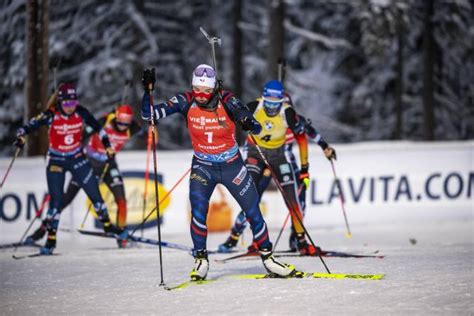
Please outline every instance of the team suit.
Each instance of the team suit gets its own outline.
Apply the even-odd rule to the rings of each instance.
[[[103,179],[105,183],[113,194],[117,207],[117,221],[116,225],[121,228],[126,227],[127,209],[127,205],[123,180],[122,176],[115,159],[109,161],[109,164]],[[98,121],[103,127],[109,138],[112,146],[115,152],[119,152],[125,144],[129,141],[131,137],[139,133],[144,135],[144,131],[136,121],[132,120],[128,128],[124,130],[118,129],[117,115],[116,112],[112,112]],[[105,149],[98,134],[94,132],[86,148],[87,155],[95,172],[96,175],[102,175],[107,164],[107,157]],[[77,183],[71,182],[67,192],[71,191],[76,194],[79,189]],[[88,128],[86,133],[91,133],[92,129]]]
[[[263,131],[248,141],[248,150],[247,154],[246,165],[254,180],[258,184],[260,198],[268,183],[269,178],[266,164],[257,149],[253,141],[255,141],[262,151],[284,192],[285,203],[290,212],[292,220],[292,225],[298,237],[298,248],[301,253],[312,255],[317,254],[315,248],[307,243],[302,225],[300,223],[303,219],[303,212],[298,196],[301,189],[299,186],[300,182],[295,172],[293,165],[286,155],[287,130],[290,130],[299,146],[300,158],[300,164],[308,171],[308,146],[305,131],[305,126],[304,122],[297,114],[289,102],[285,98],[278,112],[269,114],[265,109],[264,104],[264,98],[260,98],[247,105],[251,112],[253,112],[256,118],[263,127]],[[232,229],[230,238],[236,242],[245,227],[244,212],[242,209]],[[220,247],[220,251],[225,251],[224,247]],[[295,217],[298,216],[300,220]]]
[[[88,140],[86,148],[86,155],[92,167],[94,175],[99,179],[103,176],[103,180],[113,194],[117,207],[117,218],[116,225],[120,228],[125,228],[126,224],[127,206],[124,186],[122,176],[115,159],[109,159],[99,133],[93,127],[89,125],[85,127],[83,134],[83,140]],[[130,106],[126,105],[121,105],[116,110],[109,113],[99,119],[98,122],[107,135],[111,146],[117,154],[128,141],[131,137],[143,131],[137,122],[132,119],[133,113]],[[71,179],[63,196],[60,208],[60,213],[71,203],[78,193],[81,187],[75,179]],[[28,239],[29,243],[35,241],[43,237],[46,231],[47,220],[45,219],[42,224]],[[125,117],[125,120],[131,123],[122,123],[122,120],[117,121],[117,116]],[[125,246],[125,239],[119,243],[119,246]],[[125,129],[118,128],[120,124],[125,125]],[[107,166],[106,174],[103,169]]]
[[[180,113],[185,117],[194,150],[190,180],[191,224],[191,234],[195,250],[206,249],[207,229],[206,222],[210,198],[217,183],[223,184],[246,212],[257,244],[265,248],[271,247],[266,226],[258,206],[258,194],[254,182],[248,173],[234,138],[235,128],[235,122],[253,118],[248,111],[230,91],[222,91],[222,102],[219,103],[215,112],[206,111],[198,107],[195,103],[190,92],[177,94],[166,102],[154,105],[155,117],[160,119],[175,113]],[[143,119],[150,119],[149,96],[147,92],[143,97],[142,110]]]
[[[189,195],[191,206],[191,216],[190,231],[194,247],[195,267],[191,273],[191,279],[203,279],[207,276],[208,264],[206,245],[208,231],[206,222],[209,205],[209,200],[217,183],[224,185],[246,213],[256,243],[261,252],[264,265],[268,269],[273,267],[276,262],[271,253],[272,245],[269,238],[267,226],[260,211],[258,194],[253,180],[244,163],[235,140],[235,125],[240,124],[244,130],[252,130],[257,133],[262,129],[247,108],[229,91],[216,89],[213,94],[212,100],[205,104],[200,104],[195,97],[201,93],[195,93],[195,82],[199,85],[213,88],[215,84],[214,72],[213,68],[207,65],[200,65],[195,70],[193,76],[193,92],[178,93],[167,101],[153,106],[154,118],[161,119],[176,113],[182,114],[186,121],[194,151],[189,186]],[[142,116],[146,121],[151,118],[149,94],[145,92],[142,103]],[[293,266],[277,263],[280,265],[273,270],[282,275],[287,275],[294,270]],[[213,100],[218,100],[212,107],[208,106]],[[144,76],[144,85],[146,80],[146,70]]]
[[[285,149],[285,155],[287,160],[291,165],[294,172],[297,185],[298,197],[299,203],[304,217],[306,206],[306,186],[300,177],[301,173],[300,167],[293,152],[293,146],[296,141],[295,135],[289,127],[286,132]],[[240,212],[237,217],[231,230],[231,234],[226,242],[220,246],[220,252],[227,252],[235,246],[240,236],[247,226],[247,223],[244,212]],[[304,124],[305,133],[308,138],[319,145],[324,150],[329,147],[329,146],[318,131],[311,125],[311,121],[300,115],[298,116]],[[268,169],[265,169],[257,185],[258,191],[261,199],[264,192],[268,186],[272,178],[271,173]],[[294,228],[292,227],[289,244],[291,250],[295,251],[298,249],[297,245],[298,245]]]
[[[288,128],[287,133],[285,147],[285,152],[287,159],[291,164],[298,180],[298,188],[301,188],[299,195],[299,200],[304,216],[306,207],[306,187],[302,181],[300,177],[301,173],[300,167],[297,162],[296,158],[293,152],[293,147],[295,142],[295,138],[293,133]],[[301,115],[299,115],[300,119],[304,122],[305,128],[305,133],[308,139],[315,143],[319,145],[323,151],[327,149],[331,149],[335,156],[335,150],[329,146],[329,144],[324,140],[322,136],[312,125],[311,121],[307,119]]]
[[[49,134],[48,161],[46,172],[48,189],[50,196],[49,206],[46,219],[48,235],[46,245],[40,251],[45,254],[51,254],[56,246],[56,233],[58,229],[65,177],[65,173],[69,171],[72,175],[72,179],[83,188],[92,203],[95,210],[104,226],[104,230],[119,234],[121,231],[111,224],[106,206],[100,194],[97,179],[93,174],[92,168],[83,150],[81,142],[83,130],[87,124],[100,136],[103,145],[107,148],[111,148],[106,132],[86,108],[77,105],[74,112],[68,115],[64,111],[60,103],[58,105],[41,113],[18,130],[17,136],[20,141],[28,134],[44,125],[49,126]],[[63,84],[59,91],[59,98],[77,101],[75,89],[71,84]]]

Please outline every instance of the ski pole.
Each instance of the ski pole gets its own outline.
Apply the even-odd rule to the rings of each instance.
[[[281,228],[279,233],[274,244],[273,248],[276,249],[276,247],[280,239],[282,234],[286,227],[288,221],[290,217],[290,213],[288,213],[284,222],[282,228]],[[302,185],[298,188],[297,196],[299,196],[303,188],[304,184],[300,184]]]
[[[273,249],[276,249],[276,245],[277,246],[283,232],[284,231],[288,221],[290,217],[290,213],[288,213],[283,224],[282,228],[281,228],[277,237],[273,246]]]
[[[190,167],[174,185],[162,199],[160,200],[159,204],[161,205],[171,194],[174,190],[183,180],[191,170],[191,168]],[[152,209],[142,222],[137,226],[134,229],[134,230],[128,235],[133,236],[136,231],[145,224],[148,219],[155,211],[156,207]]]
[[[105,165],[103,170],[99,179],[99,184],[102,183],[109,168],[110,163],[108,161]],[[80,226],[80,229],[83,229],[93,204],[91,200],[91,203],[88,208],[85,215],[83,220]]]
[[[217,62],[215,48],[215,44],[217,43],[220,47],[222,42],[220,37],[212,36],[212,37],[205,31],[203,27],[200,27],[200,29],[201,33],[205,36],[209,43],[211,47],[211,51],[213,62],[214,69],[216,74],[216,79],[217,83],[216,85],[219,98],[222,99],[220,87],[222,86],[222,80],[219,79],[219,74],[217,66]]]
[[[5,182],[12,167],[15,160],[19,154],[21,150],[21,147],[17,147],[17,148],[7,169],[2,180],[1,185],[0,183],[0,188],[2,188]]]
[[[36,220],[36,219],[40,218],[44,209],[46,205],[50,200],[51,197],[48,193],[44,199],[39,209],[35,212],[35,216],[23,234],[19,242],[15,247],[13,251],[13,255],[16,253],[18,246],[22,244],[24,239],[27,235],[29,231],[33,225]]]
[[[216,43],[220,46],[222,42],[220,37],[212,36],[212,37],[205,31],[203,27],[200,27],[200,29],[201,33],[205,36],[211,46],[212,56],[215,73],[218,74],[217,64],[216,60],[215,45]]]
[[[270,170],[273,178],[276,185],[280,191],[287,205],[290,206],[289,200],[286,194],[278,180],[278,179],[273,169],[266,158],[262,151],[260,147],[257,143],[253,135],[249,134],[249,138],[250,137],[259,154],[269,170]],[[302,220],[296,212],[290,207],[288,207],[289,212],[295,217],[303,229],[310,242],[316,250],[316,252],[323,265],[328,273],[331,274],[331,273],[325,262],[321,256],[320,252],[316,246],[309,233],[304,225]]]
[[[121,99],[121,104],[125,104],[128,98],[128,92],[130,84],[130,80],[129,82],[128,78],[125,82],[124,89],[123,87]]]
[[[155,194],[155,198],[157,217],[157,230],[159,246],[159,254],[160,274],[161,280],[159,286],[165,286],[163,275],[163,270],[161,238],[160,212],[159,202],[158,181],[157,167],[156,150],[156,145],[155,141],[157,137],[156,132],[157,132],[155,124],[155,115],[153,105],[154,105],[153,98],[153,83],[150,83],[148,87],[148,91],[150,99],[150,110],[151,114],[150,118],[151,120],[152,142],[153,158],[154,172]],[[154,70],[153,73],[154,76]]]
[[[53,68],[53,78],[54,90],[57,90],[58,86],[57,75],[57,73],[62,61],[62,57],[59,57],[57,61],[55,66]]]
[[[57,86],[57,67],[56,65],[53,69],[53,82],[54,88],[53,86],[53,91],[56,90]]]
[[[147,199],[148,186],[149,178],[149,170],[150,154],[151,150],[152,132],[150,127],[148,128],[147,147],[147,158],[146,162],[145,179],[145,184],[143,196],[142,218],[142,222],[146,221],[145,220],[146,205]],[[141,237],[145,236],[144,235],[144,225],[142,225],[141,232]]]
[[[344,198],[342,194],[342,190],[339,179],[337,177],[335,168],[332,159],[330,159],[332,170],[335,180],[336,183],[338,187],[339,194],[341,207],[343,214],[345,222],[346,228],[346,236],[347,238],[351,238],[352,236],[349,225],[346,213],[345,208]]]
[[[278,61],[278,80],[282,83],[283,83],[285,76],[286,61],[285,60],[282,56]]]

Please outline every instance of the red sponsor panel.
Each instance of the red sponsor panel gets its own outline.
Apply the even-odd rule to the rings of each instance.
[[[235,124],[229,117],[221,104],[220,103],[215,111],[207,111],[203,110],[197,106],[192,106],[189,111],[187,118],[189,131],[194,151],[207,154],[218,154],[226,151],[234,147],[236,144],[234,137],[235,129]]]
[[[69,116],[63,115],[58,111],[54,111],[53,121],[49,129],[49,148],[55,151],[64,153],[73,151],[81,147],[82,133],[84,127],[84,123],[82,118],[77,112]]]

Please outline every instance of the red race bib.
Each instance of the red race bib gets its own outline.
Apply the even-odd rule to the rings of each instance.
[[[115,116],[114,114],[110,114],[107,118],[105,125],[103,127],[108,136],[111,145],[115,152],[119,152],[121,149],[130,138],[130,133],[128,129],[124,131],[120,131],[114,128],[112,121]],[[93,151],[105,154],[106,152],[98,133],[94,133],[91,138],[87,146],[93,150]]]
[[[65,153],[74,151],[81,147],[82,133],[84,127],[84,123],[82,118],[77,112],[69,116],[63,115],[58,111],[55,110],[52,123],[49,129],[49,148],[55,151]]]
[[[216,110],[217,111],[206,111],[200,108],[196,105],[192,105],[188,112],[187,118],[188,126],[194,152],[212,155],[223,153],[237,145],[234,138],[235,130],[235,123],[230,119],[220,102]]]

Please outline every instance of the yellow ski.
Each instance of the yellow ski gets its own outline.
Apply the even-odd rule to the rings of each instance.
[[[352,279],[373,280],[380,280],[386,275],[384,274],[348,274],[330,273],[332,274],[324,273],[313,273],[310,275],[314,278],[322,278],[343,279]]]
[[[386,274],[346,274],[334,273],[328,274],[330,273],[321,273],[315,272],[317,273],[300,273],[293,276],[286,277],[288,278],[311,278],[309,277],[318,278],[345,279],[350,279],[371,280],[379,280],[383,278]],[[236,279],[256,279],[277,278],[282,278],[280,277],[271,276],[267,274],[244,274],[240,275],[233,275],[229,277]]]
[[[170,287],[163,287],[167,290],[184,289],[191,285],[198,285],[210,283],[218,280],[230,278],[233,279],[269,279],[273,278],[284,279],[311,278],[343,279],[364,280],[380,280],[384,278],[385,274],[352,274],[330,273],[320,273],[318,272],[312,273],[296,271],[293,275],[286,277],[282,277],[266,274],[246,274],[230,275],[226,275],[212,279],[195,281],[187,281],[177,285]]]
[[[216,280],[214,279],[208,279],[210,280],[189,281],[184,282],[180,284],[170,287],[165,286],[164,289],[169,290],[169,291],[179,289],[183,289],[191,285],[200,285],[210,283]]]

